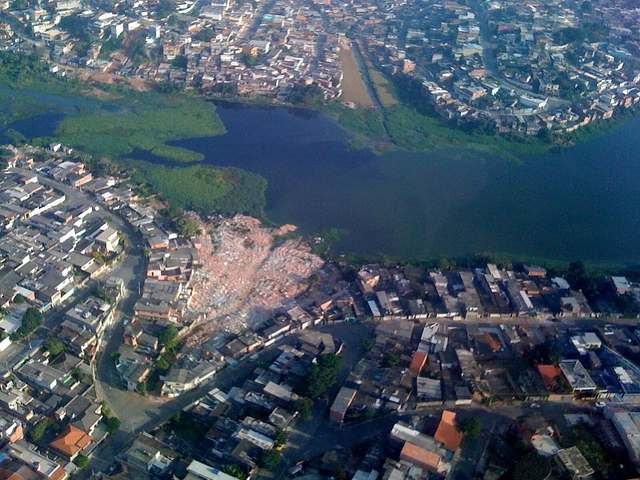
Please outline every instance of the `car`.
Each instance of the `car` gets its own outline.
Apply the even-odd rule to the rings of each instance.
[[[606,403],[602,401],[596,401],[594,405],[595,405],[596,408],[604,408],[606,405]]]
[[[540,405],[536,403],[531,403],[530,406],[530,408],[535,409],[539,409],[540,407]]]

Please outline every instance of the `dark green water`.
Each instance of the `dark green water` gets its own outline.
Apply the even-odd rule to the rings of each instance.
[[[345,229],[348,233],[337,246],[338,250],[431,258],[440,255],[458,255],[487,251],[562,260],[582,259],[602,263],[640,262],[640,119],[634,119],[611,134],[555,154],[532,156],[519,164],[463,150],[449,150],[418,154],[399,152],[376,156],[367,151],[350,151],[347,147],[348,135],[332,121],[324,116],[278,108],[235,108],[223,105],[218,110],[229,133],[219,137],[187,140],[173,143],[204,153],[207,163],[222,166],[234,166],[260,174],[268,180],[267,214],[273,221],[293,223],[310,233],[333,227]]]

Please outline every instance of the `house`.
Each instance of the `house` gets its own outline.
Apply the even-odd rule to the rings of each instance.
[[[331,407],[329,416],[331,420],[341,423],[344,421],[345,414],[355,398],[357,393],[356,390],[346,387],[342,387],[338,393]]]
[[[161,395],[165,398],[173,398],[194,388],[212,377],[217,371],[217,367],[207,362],[201,362],[191,369],[183,368],[172,368],[165,377],[161,390]]]
[[[576,446],[565,449],[559,450],[556,457],[561,467],[572,474],[574,479],[578,479],[591,477],[596,472],[589,464],[580,451]]]
[[[554,365],[545,365],[541,364],[537,365],[537,369],[542,379],[545,386],[548,390],[553,392],[557,389],[558,385],[558,377],[562,374],[562,370],[558,367]]]
[[[408,462],[418,467],[440,473],[444,473],[448,470],[443,469],[442,458],[438,455],[416,445],[406,442],[404,445],[400,454],[400,459]]]
[[[433,379],[421,377],[416,377],[416,396],[418,402],[424,405],[442,403],[443,399],[442,392],[442,383],[440,379]]]
[[[193,460],[187,467],[188,474],[184,480],[237,480],[232,476],[227,474],[215,468],[200,462]]]
[[[68,374],[35,360],[31,360],[18,370],[19,375],[28,383],[48,390],[52,390],[64,380]]]
[[[456,425],[456,413],[451,411],[446,410],[443,411],[441,420],[434,435],[434,439],[440,442],[448,449],[455,452],[459,447],[463,437],[463,433]]]
[[[6,416],[2,416],[0,419],[0,427],[1,437],[3,441],[8,441],[9,443],[13,443],[18,441],[22,439],[24,435],[22,423],[16,419]]]
[[[592,392],[596,390],[596,385],[582,364],[579,360],[562,360],[559,365],[560,369],[572,388],[574,393],[588,392]]]
[[[72,461],[93,442],[93,438],[88,434],[72,425],[68,425],[55,440],[51,442],[50,446],[64,457],[71,461]]]
[[[146,432],[143,432],[136,437],[133,443],[127,450],[124,455],[124,460],[130,465],[144,471],[155,474],[161,474],[166,471],[172,462],[179,454],[172,450],[165,444],[157,440]]]
[[[609,278],[613,287],[613,288],[618,295],[623,295],[628,292],[630,288],[630,284],[625,277],[617,276],[613,276]]]
[[[413,354],[412,359],[409,370],[417,375],[421,373],[427,361],[427,354],[423,352],[418,351]]]
[[[132,363],[122,371],[121,376],[123,380],[127,382],[127,389],[130,391],[136,391],[140,383],[146,380],[151,371],[150,365],[146,363]]]
[[[7,446],[3,451],[4,454],[21,463],[29,467],[30,470],[37,472],[39,478],[43,478],[49,480],[65,480],[68,476],[67,472],[57,463],[42,455],[33,450],[31,445],[23,441],[18,441]]]
[[[453,458],[453,452],[445,447],[442,443],[433,438],[421,433],[403,422],[398,422],[393,426],[390,437],[393,443],[402,445],[401,460],[405,460],[421,468],[425,468],[434,472],[444,475],[451,469],[451,462]]]
[[[115,252],[120,240],[120,236],[117,230],[113,227],[109,226],[99,234],[95,238],[96,243],[99,245],[101,249],[108,253]]]

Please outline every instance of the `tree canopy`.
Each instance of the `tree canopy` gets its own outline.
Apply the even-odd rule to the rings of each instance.
[[[201,232],[200,227],[198,221],[193,218],[184,215],[180,215],[175,221],[175,224],[179,234],[183,236],[192,236],[199,235]]]
[[[56,338],[50,338],[45,341],[45,348],[49,351],[52,356],[56,356],[64,351],[65,347],[63,342]]]
[[[262,453],[260,461],[260,465],[264,468],[270,469],[274,469],[280,462],[281,456],[280,452],[274,449],[269,449],[271,450],[266,450]]]
[[[304,397],[300,397],[293,403],[293,408],[298,412],[299,416],[302,420],[308,419],[311,415],[312,411],[313,402],[311,399]]]
[[[470,417],[462,421],[460,427],[463,432],[468,435],[472,438],[476,438],[480,436],[481,430],[481,425],[479,421],[474,417]]]
[[[22,321],[22,325],[12,335],[12,339],[15,340],[25,337],[31,333],[39,327],[42,323],[43,316],[39,309],[33,307],[29,307],[23,316]]]
[[[322,104],[324,99],[322,88],[314,84],[304,85],[306,84],[295,84],[289,94],[288,101],[294,104],[308,106],[312,106]]]
[[[178,329],[172,325],[167,325],[158,335],[158,339],[159,343],[169,350],[174,349],[178,345],[179,335]]]
[[[110,416],[106,421],[106,425],[107,431],[110,435],[118,431],[121,425],[121,421],[116,417],[115,416]]]
[[[318,356],[317,364],[310,367],[307,382],[306,392],[308,397],[315,398],[325,392],[336,380],[338,372],[342,366],[342,359],[336,355],[328,354]]]

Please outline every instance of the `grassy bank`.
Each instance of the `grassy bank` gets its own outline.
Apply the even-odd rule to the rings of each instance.
[[[333,102],[324,108],[324,112],[336,120],[344,128],[350,132],[365,139],[374,139],[384,136],[384,130],[381,117],[373,108],[361,109],[353,109],[344,107],[338,102]]]
[[[163,198],[175,207],[194,210],[206,214],[214,212],[226,214],[245,213],[260,218],[264,218],[266,180],[258,175],[235,168],[220,168],[203,165],[193,165],[181,167],[170,167],[137,160],[126,159],[126,164],[132,173],[132,183],[148,185],[152,190],[160,193]]]
[[[32,116],[47,112],[53,108],[53,105],[40,102],[30,97],[18,95],[17,96],[4,93],[0,95],[0,126],[4,127],[8,124],[13,122],[27,119]]]
[[[439,148],[456,147],[463,147],[472,150],[493,153],[515,160],[520,155],[544,153],[555,145],[546,143],[534,137],[523,137],[512,135],[490,135],[469,133],[456,126],[449,126],[437,118],[421,113],[414,109],[403,104],[399,104],[386,110],[386,122],[389,134],[394,145],[401,149],[412,151],[431,151]]]

